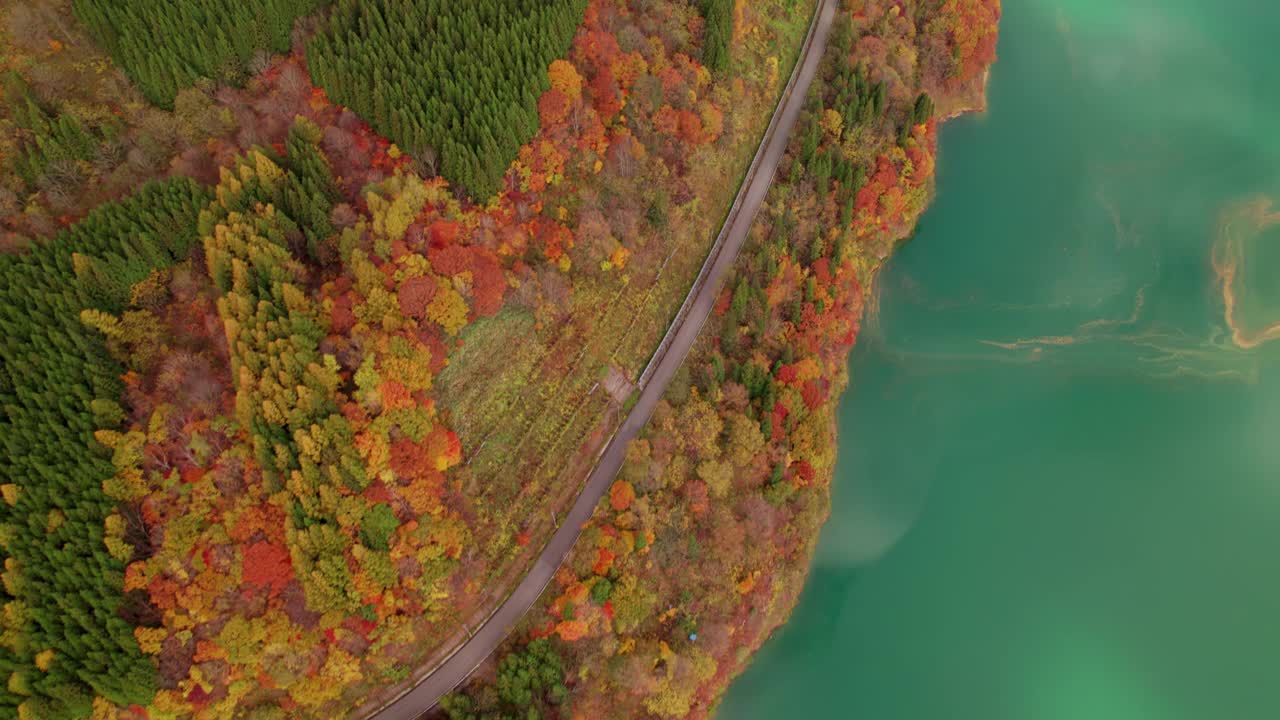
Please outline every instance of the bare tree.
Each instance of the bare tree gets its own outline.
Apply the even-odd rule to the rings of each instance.
[[[562,273],[549,265],[542,267],[539,278],[539,283],[543,299],[553,310],[556,317],[558,318],[568,311],[572,292],[568,282]]]
[[[146,152],[139,146],[134,146],[127,151],[126,155],[126,159],[129,166],[138,173],[142,173],[151,169],[153,163]]]
[[[249,148],[255,146],[262,145],[267,142],[267,135],[263,132],[259,124],[255,122],[242,123],[236,135],[237,144],[242,148]]]
[[[628,136],[610,145],[608,152],[608,157],[619,176],[624,177],[631,177],[637,169],[637,162],[634,150],[636,142],[632,137]]]
[[[111,140],[101,143],[93,159],[94,172],[101,176],[107,175],[125,161],[125,148],[123,143],[118,140]]]
[[[287,63],[282,67],[277,86],[285,103],[291,106],[299,104],[310,89],[311,85],[305,72],[294,63]]]
[[[350,133],[334,126],[326,126],[323,131],[322,143],[325,150],[334,158],[343,158],[349,153],[353,145],[353,139]]]
[[[213,96],[219,105],[226,107],[235,108],[243,105],[242,93],[235,88],[224,86],[218,86],[213,91]]]
[[[526,274],[521,279],[521,283],[515,290],[513,294],[513,298],[516,304],[528,310],[532,310],[536,309],[541,288],[537,277],[532,270],[526,269]]]
[[[428,144],[411,152],[411,157],[420,173],[426,176],[434,176],[438,174],[438,153],[436,149]]]
[[[358,222],[359,216],[349,203],[339,203],[333,207],[330,217],[331,223],[338,228],[345,228],[352,227]]]
[[[335,124],[343,130],[354,131],[358,129],[361,123],[359,116],[348,109],[344,109],[340,114]]]
[[[38,184],[48,199],[50,209],[56,212],[64,212],[70,209],[76,202],[78,192],[84,181],[84,177],[78,164],[72,159],[58,159],[49,162]]]
[[[248,64],[248,70],[253,77],[260,77],[270,69],[273,63],[274,58],[270,52],[259,48],[252,56]]]
[[[39,102],[46,106],[57,106],[60,93],[65,92],[66,79],[64,71],[49,64],[42,63],[32,65],[24,71],[24,76],[30,89]]]
[[[163,396],[174,398],[176,405],[186,413],[196,409],[206,413],[214,412],[224,390],[213,364],[201,355],[180,349],[173,351],[161,361],[156,378],[156,388]],[[170,416],[175,425],[169,429],[174,437],[180,437],[184,420],[180,413],[175,413]]]

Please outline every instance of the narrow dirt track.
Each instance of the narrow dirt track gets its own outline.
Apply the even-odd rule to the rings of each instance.
[[[500,644],[539,597],[569,553],[623,463],[628,443],[640,433],[711,313],[725,277],[734,264],[759,209],[771,185],[810,86],[822,59],[837,5],[836,0],[820,0],[791,79],[705,265],[644,375],[638,400],[600,456],[572,508],[519,585],[486,622],[440,666],[417,685],[369,716],[367,720],[416,720],[432,709],[442,696],[460,685]]]

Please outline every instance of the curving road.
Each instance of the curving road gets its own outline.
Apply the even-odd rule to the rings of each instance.
[[[819,0],[800,56],[728,216],[697,279],[641,379],[641,390],[637,401],[600,456],[573,507],[519,585],[481,627],[442,664],[418,684],[369,716],[367,720],[417,720],[434,707],[441,697],[461,684],[499,645],[538,598],[569,553],[623,463],[627,444],[640,433],[710,315],[726,275],[736,260],[760,206],[769,189],[822,58],[838,0]]]

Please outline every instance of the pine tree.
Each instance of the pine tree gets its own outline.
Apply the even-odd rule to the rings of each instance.
[[[124,3],[113,0],[73,0],[72,6],[77,17],[151,102],[171,110],[176,93],[203,78],[239,81],[244,78],[244,69],[258,50],[289,51],[291,29],[296,18],[309,14],[327,4],[329,0],[134,0]]]
[[[25,717],[77,718],[86,716],[95,693],[121,704],[149,702],[156,689],[155,667],[140,653],[130,627],[120,616],[122,563],[104,551],[102,525],[115,503],[104,495],[103,483],[115,470],[92,436],[106,408],[120,398],[120,368],[106,351],[103,334],[80,321],[81,311],[116,297],[112,288],[99,287],[113,274],[117,285],[183,258],[194,237],[196,214],[206,201],[204,190],[186,178],[148,185],[126,200],[101,206],[76,225],[26,254],[0,256],[0,325],[6,333],[0,349],[0,485],[8,489],[0,506],[0,524],[9,529],[1,555],[11,571],[0,600],[26,609],[9,617],[4,629],[16,642],[0,644],[0,670],[9,670],[9,681],[0,693],[0,709],[12,715],[20,705]],[[55,510],[67,519],[53,533],[28,519],[48,517]],[[47,671],[36,668],[36,653],[52,648],[55,659]]]
[[[723,72],[728,66],[734,21],[734,0],[701,0],[700,8],[704,16],[705,26],[702,51],[703,64],[709,69],[715,72]]]
[[[445,178],[480,202],[502,190],[504,177],[520,146],[533,137],[537,129],[536,98],[548,88],[547,69],[552,60],[566,53],[585,9],[585,0],[490,0],[460,3],[448,0],[337,0],[326,29],[309,43],[306,54],[316,82],[335,100],[363,115],[375,129],[416,158],[438,152],[440,169]],[[511,107],[520,110],[514,122]]]
[[[934,105],[932,98],[926,93],[921,93],[918,97],[915,103],[912,116],[912,122],[916,125],[922,124],[928,121],[933,115]]]

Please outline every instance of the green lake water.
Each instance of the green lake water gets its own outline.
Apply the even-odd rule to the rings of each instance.
[[[1007,0],[988,114],[955,120],[942,131],[938,196],[918,230],[880,275],[879,310],[869,317],[851,361],[852,385],[839,410],[840,444],[832,513],[798,609],[731,689],[719,715],[727,720],[837,718],[876,720],[1274,720],[1280,717],[1280,341],[1265,343],[1267,327],[1280,321],[1280,215],[1267,216],[1280,210],[1280,5],[1264,0]],[[1228,327],[1221,275],[1231,276],[1236,339]]]

